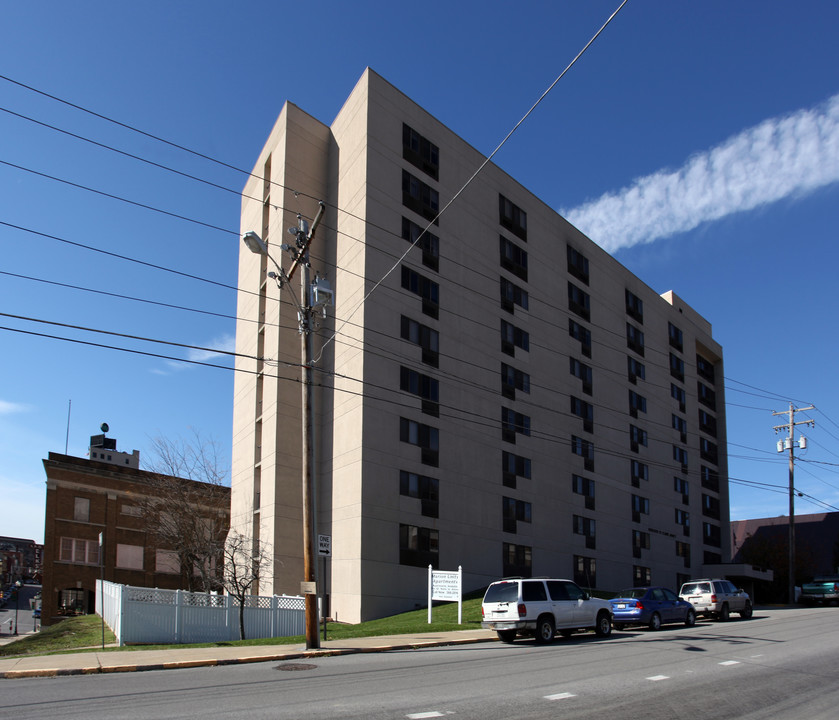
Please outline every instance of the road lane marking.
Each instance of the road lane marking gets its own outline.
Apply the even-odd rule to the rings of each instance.
[[[741,663],[739,661],[731,660],[730,661],[726,661],[719,663],[720,665],[725,666],[735,665]]]
[[[646,678],[646,679],[650,681],[659,681],[669,679],[669,676],[663,675],[656,675]]]
[[[431,718],[444,717],[444,714],[436,711],[430,711],[426,712],[414,713],[406,715],[406,717],[412,720],[423,720],[427,718]]]
[[[544,695],[544,699],[553,701],[554,700],[558,700],[571,698],[576,697],[576,695],[568,692],[559,693],[545,696]]]

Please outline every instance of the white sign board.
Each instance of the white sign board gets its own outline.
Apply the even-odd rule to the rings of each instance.
[[[428,623],[432,623],[431,614],[433,600],[452,601],[458,601],[458,624],[462,624],[462,569],[460,565],[457,571],[434,571],[429,564],[428,573]]]
[[[318,534],[318,556],[331,556],[331,536]]]

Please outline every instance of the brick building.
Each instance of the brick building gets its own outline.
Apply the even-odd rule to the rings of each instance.
[[[150,499],[160,493],[159,475],[138,469],[138,455],[113,452],[109,454],[91,446],[93,460],[52,453],[43,461],[47,479],[43,564],[42,621],[45,626],[66,615],[94,612],[96,581],[102,572],[106,580],[130,585],[174,589],[187,588],[189,578],[182,572],[177,554],[171,548],[159,547],[154,533],[149,529],[144,510]],[[230,488],[178,478],[166,478],[186,488],[195,499],[194,511],[206,518],[217,540],[224,540],[229,526]],[[100,567],[100,532],[102,536],[104,565]]]

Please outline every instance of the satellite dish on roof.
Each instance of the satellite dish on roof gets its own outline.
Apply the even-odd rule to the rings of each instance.
[[[107,423],[102,423],[100,427],[100,428],[102,431],[102,432],[106,433],[109,431],[109,427]]]

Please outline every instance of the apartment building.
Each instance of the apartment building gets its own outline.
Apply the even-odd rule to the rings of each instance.
[[[712,337],[711,324],[672,292],[660,295],[500,169],[490,162],[449,207],[449,203],[486,158],[372,70],[367,69],[330,126],[286,103],[243,191],[241,230],[258,232],[274,261],[288,268],[288,228],[296,226],[298,213],[311,221],[321,199],[328,208],[311,246],[311,270],[329,278],[337,301],[314,335],[316,533],[331,537],[331,556],[319,565],[319,591],[328,596],[327,609],[337,620],[357,622],[425,604],[428,565],[444,570],[463,568],[464,590],[478,588],[506,574],[572,577],[585,587],[616,590],[627,585],[657,583],[673,586],[730,556],[722,348]],[[236,351],[254,359],[238,358],[235,382],[231,526],[273,549],[273,572],[262,573],[260,593],[298,593],[303,576],[302,553],[300,340],[294,298],[300,296],[299,278],[280,289],[268,275],[275,265],[241,247]]]

